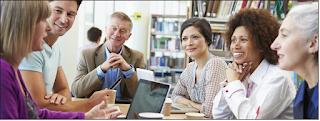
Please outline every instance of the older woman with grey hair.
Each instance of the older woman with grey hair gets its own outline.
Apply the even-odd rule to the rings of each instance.
[[[294,115],[294,119],[318,119],[318,59],[318,39],[319,27],[318,23],[319,19],[318,14],[318,6],[314,4],[305,4],[303,5],[299,5],[291,9],[284,20],[279,30],[279,34],[271,46],[272,49],[277,51],[278,58],[279,62],[279,67],[284,70],[295,71],[299,75],[304,78],[304,80],[299,89],[296,95],[293,107]]]

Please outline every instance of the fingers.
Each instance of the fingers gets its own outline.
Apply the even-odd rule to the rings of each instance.
[[[135,119],[139,119],[139,117],[137,113],[135,111],[133,115]]]
[[[108,118],[105,119],[116,119],[120,114],[121,116],[122,112],[118,112],[110,114]]]
[[[51,96],[51,98],[50,103],[53,104],[54,104],[58,95],[54,94]]]
[[[50,99],[51,98],[53,94],[49,94],[50,95],[47,95],[43,98],[47,99]]]

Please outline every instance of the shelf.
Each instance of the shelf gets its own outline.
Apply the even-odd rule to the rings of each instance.
[[[152,50],[149,52],[166,52],[179,53],[184,53],[186,52],[182,50],[180,51],[176,51],[162,50]]]
[[[150,70],[153,70],[158,71],[156,70],[163,72],[172,72],[170,71],[174,72],[181,71],[181,72],[185,69],[173,68],[161,66],[150,66]]]
[[[227,22],[229,20],[227,19],[222,19],[216,18],[206,17],[202,17],[205,19],[210,23],[211,22]]]
[[[152,14],[152,17],[158,17],[171,18],[186,18],[186,15],[168,15],[156,14]]]
[[[224,30],[224,28],[222,27],[211,27],[212,30]]]
[[[180,33],[165,33],[155,32],[157,33],[152,33],[152,35],[163,35],[176,36],[180,36]]]

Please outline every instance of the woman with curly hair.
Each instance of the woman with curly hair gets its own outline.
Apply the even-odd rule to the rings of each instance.
[[[280,26],[276,18],[271,15],[269,11],[261,9],[243,9],[227,22],[227,29],[224,38],[226,40],[227,48],[231,51],[234,58],[234,62],[229,64],[226,72],[227,80],[221,83],[221,89],[215,98],[212,112],[215,119],[235,119],[233,118],[242,119],[293,119],[293,111],[292,107],[296,91],[293,82],[289,73],[280,69],[276,64],[278,63],[277,59],[278,59],[276,52],[269,47],[278,34],[278,30]]]
[[[318,61],[319,27],[319,14],[317,5],[309,4],[295,6],[291,9],[284,20],[279,30],[279,34],[272,44],[271,49],[276,50],[279,57],[279,67],[284,70],[294,71],[305,79],[300,86],[295,99],[293,107],[294,119],[318,119],[318,84],[319,78]]]

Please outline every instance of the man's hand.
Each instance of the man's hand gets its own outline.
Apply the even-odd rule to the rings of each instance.
[[[131,69],[131,66],[125,61],[121,55],[115,53],[111,53],[109,56],[107,62],[108,60],[111,65],[111,67],[112,69],[119,68],[125,71],[127,71]]]
[[[109,60],[106,60],[103,64],[102,63],[100,67],[103,72],[104,72],[108,71],[111,67],[111,62],[110,64]]]
[[[242,65],[238,65],[237,63],[233,62],[234,63],[229,63],[228,65],[228,69],[226,71],[227,78],[228,83],[230,83],[236,80],[240,80],[244,79],[247,74],[249,74],[251,67],[252,63],[251,62],[249,63],[245,63]]]
[[[118,110],[116,109],[105,110],[106,105],[107,105],[105,101],[103,101],[98,105],[94,106],[89,112],[85,113],[85,119],[114,119],[118,116],[122,114],[122,112],[118,112],[114,113],[112,113]]]
[[[57,93],[53,94],[50,94],[45,96],[44,98],[48,100],[49,99],[50,99],[50,103],[52,104],[56,104],[57,106],[61,101],[62,106],[63,105],[66,103],[67,99],[66,97]]]
[[[98,104],[102,101],[104,101],[108,104],[110,96],[109,96],[112,92],[113,94],[113,90],[108,90],[106,87],[106,89],[98,91],[93,93],[91,97],[90,97],[88,101],[89,103],[92,107]],[[106,104],[106,107],[102,107],[102,108],[106,108],[107,106]]]

